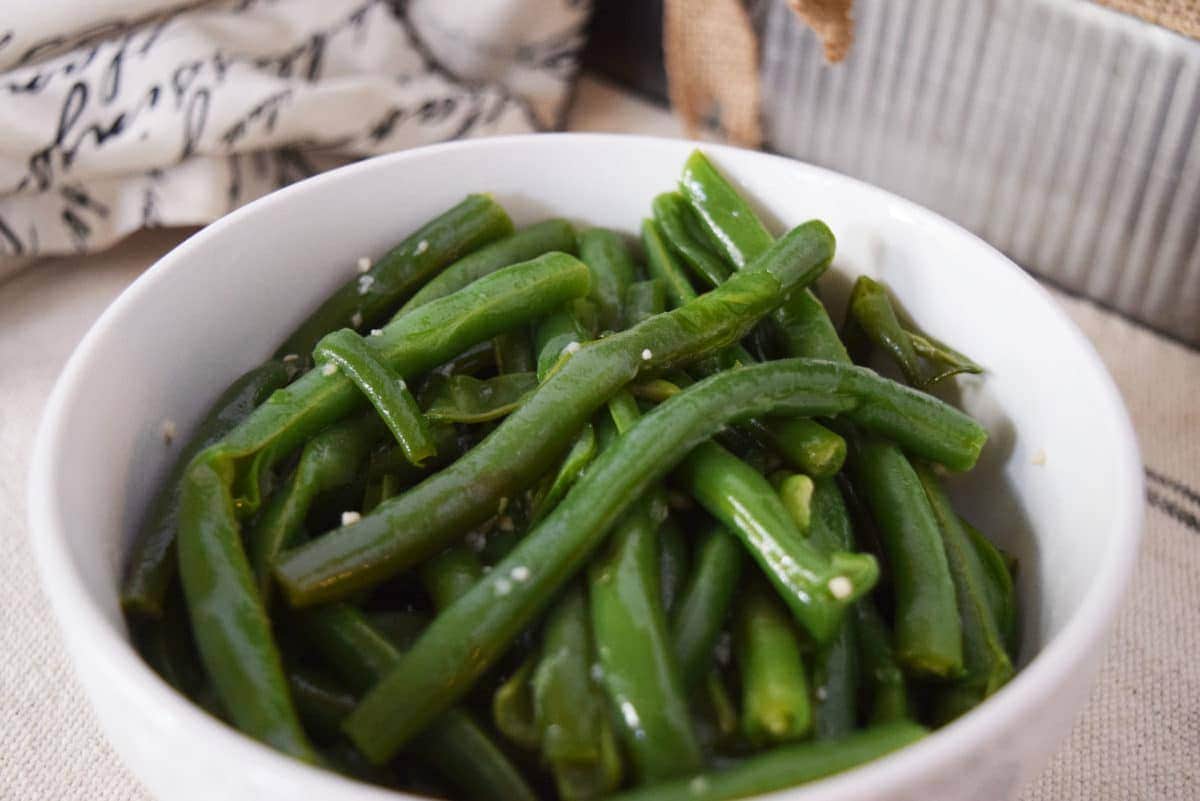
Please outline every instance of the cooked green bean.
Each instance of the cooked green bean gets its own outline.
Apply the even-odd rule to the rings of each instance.
[[[851,359],[832,322],[823,304],[810,289],[792,294],[772,316],[783,352],[791,356],[800,356],[825,359],[841,363],[849,363]]]
[[[437,609],[444,609],[468,591],[483,576],[483,566],[477,555],[465,546],[452,546],[423,564],[420,570],[422,580]]]
[[[497,368],[501,374],[536,373],[536,360],[531,333],[527,326],[502,333],[493,339],[493,346],[495,350]]]
[[[716,254],[711,251],[706,242],[696,236],[697,228],[692,212],[683,196],[676,192],[659,194],[653,201],[654,220],[667,244],[691,269],[695,275],[711,287],[719,286],[729,277],[730,271]]]
[[[857,723],[857,701],[860,675],[858,655],[857,614],[850,614],[845,619],[835,638],[815,651],[812,657],[814,694],[815,735],[819,740],[840,737],[853,731]],[[854,549],[855,543],[849,516],[840,490],[832,478],[815,481],[811,496],[809,538],[817,548],[826,553]],[[869,598],[859,599],[855,606],[870,602]]]
[[[341,737],[340,724],[343,718],[352,711],[358,699],[333,678],[319,671],[304,666],[293,666],[288,671],[289,686],[301,718],[307,727],[317,739],[327,742]]]
[[[754,321],[769,311],[785,288],[805,283],[827,266],[834,245],[825,225],[814,221],[796,228],[761,259],[761,263],[687,305],[581,347],[532,396],[481,443],[449,467],[400,496],[385,503],[356,525],[340,529],[284,556],[277,565],[276,575],[292,604],[307,605],[342,598],[432,554],[492,514],[500,498],[513,496],[546,473],[600,404],[645,369],[668,367],[706,355],[735,342]],[[950,441],[969,442],[968,449],[975,454],[984,441],[976,423],[954,411],[958,424],[946,426],[947,416],[939,413],[925,425],[891,405],[866,403],[856,413],[893,429],[904,428],[913,440],[935,445]],[[912,413],[924,407],[906,405]]]
[[[647,260],[647,271],[650,277],[661,282],[664,288],[665,297],[671,307],[681,306],[695,298],[697,294],[695,289],[672,253],[658,224],[653,219],[645,219],[642,225],[642,241]]]
[[[979,374],[984,372],[984,368],[965,355],[932,337],[911,331],[906,332],[916,354],[928,362],[931,367],[926,378],[926,385],[931,385],[958,374]],[[940,372],[932,372],[933,368],[940,367]]]
[[[1013,669],[989,595],[989,576],[969,535],[962,525],[937,477],[927,467],[921,466],[916,471],[926,494],[940,533],[956,593],[958,617],[961,621],[964,675],[955,683],[978,692],[977,700],[982,700],[996,691],[1013,676]]]
[[[576,304],[571,304],[570,307],[558,310],[538,322],[535,331],[535,348],[538,354],[537,361],[537,375],[539,381],[544,381],[559,363],[590,337],[589,333],[580,322]]]
[[[471,252],[448,266],[417,291],[399,310],[393,319],[431,302],[461,290],[477,280],[502,268],[530,260],[551,252],[576,253],[574,228],[566,220],[552,219],[522,229]]]
[[[937,521],[917,474],[898,446],[877,438],[863,436],[854,443],[852,463],[855,485],[869,507],[882,539],[882,544],[890,567],[896,607],[895,634],[897,657],[907,669],[917,674],[948,678],[959,676],[963,669],[963,631],[956,604],[955,589]]]
[[[846,606],[872,588],[878,576],[878,566],[871,555],[839,552],[827,558],[805,540],[765,477],[716,443],[708,442],[700,445],[685,457],[676,476],[703,507],[735,534],[769,579],[796,619],[821,644],[834,636],[844,617]]]
[[[582,588],[577,585],[568,590],[548,616],[543,633],[543,651],[532,678],[535,717],[539,731],[542,756],[551,766],[560,796],[566,801],[596,798],[610,794],[619,784],[623,775],[623,767],[615,734],[592,676],[592,652],[587,605]],[[496,581],[520,582],[519,565]]]
[[[493,721],[498,731],[518,746],[532,751],[539,747],[541,737],[536,718],[531,680],[533,671],[537,664],[537,654],[529,654],[518,667],[494,692],[491,709]]]
[[[510,413],[518,407],[537,386],[537,378],[533,372],[516,372],[503,374],[486,379],[478,379],[468,375],[442,376],[433,376],[426,385],[421,398],[427,420],[445,423],[479,423],[497,419]]]
[[[855,324],[869,342],[886,352],[901,370],[908,381],[917,386],[925,386],[927,377],[910,338],[897,317],[885,287],[878,282],[865,275],[857,278],[850,297],[847,325]]]
[[[413,751],[470,796],[495,801],[533,801],[537,798],[516,768],[468,713],[460,709],[449,709],[411,743]],[[361,692],[372,686],[401,659],[401,653],[360,611],[346,604],[334,604],[304,613],[301,619],[305,634],[330,665],[354,691]]]
[[[180,571],[199,653],[223,706],[240,730],[303,759],[316,759],[297,720],[270,627],[242,544],[239,519],[257,510],[261,503],[261,476],[273,462],[325,426],[352,411],[361,399],[348,377],[315,369],[284,390],[279,390],[220,441],[208,447],[192,461],[184,477],[178,551]],[[471,344],[558,307],[587,289],[589,279],[585,265],[564,254],[550,254],[534,261],[504,269],[455,294],[429,304],[389,325],[382,336],[372,337],[383,361],[401,377],[432,368]]]
[[[626,288],[623,315],[626,327],[635,325],[652,316],[663,312],[666,308],[666,297],[663,283],[658,278],[644,281],[638,281],[631,284]]]
[[[780,746],[723,769],[660,784],[641,787],[613,796],[611,801],[724,801],[774,792],[841,772],[878,758],[915,742],[927,733],[923,727],[911,722],[898,722],[862,730],[840,739]]]
[[[738,270],[743,269],[772,245],[773,237],[763,226],[755,213],[727,180],[716,171],[706,157],[699,151],[694,151],[686,162],[680,182],[680,189],[711,238],[721,249],[725,257]]]
[[[691,727],[684,690],[670,641],[660,595],[657,530],[667,510],[661,500],[643,499],[637,502],[616,525],[609,550],[591,564],[589,587],[592,625],[603,685],[606,690],[625,743],[642,781],[656,781],[697,770],[701,764],[700,750]]]
[[[782,472],[772,477],[772,482],[776,487],[783,504],[799,531],[804,534],[808,534],[812,521],[812,508],[814,488],[814,482],[809,476],[802,474],[790,474]],[[850,550],[850,548],[837,548],[829,549],[821,548],[827,555],[840,550]]]
[[[368,400],[397,441],[409,462],[418,467],[427,459],[437,454],[429,425],[404,380],[386,366],[364,339],[349,329],[341,329],[326,336],[318,343],[313,356],[324,374],[331,374],[331,367],[345,373]]]
[[[386,433],[383,424],[375,414],[366,414],[334,425],[318,434],[305,445],[295,469],[281,489],[277,491],[253,525],[248,535],[248,546],[260,597],[265,605],[269,604],[272,566],[275,558],[283,549],[296,544],[303,531],[305,520],[318,494],[352,483],[371,448]]]
[[[975,424],[945,403],[880,377],[865,369],[814,361],[790,360],[749,367],[711,377],[652,410],[601,454],[554,511],[535,528],[491,572],[498,578],[485,580],[440,615],[398,666],[373,689],[344,725],[353,740],[373,761],[384,761],[443,710],[458,700],[499,656],[510,641],[552,600],[554,594],[584,563],[628,505],[674,467],[677,460],[734,417],[778,412],[804,416],[844,414],[848,419],[869,427],[882,422],[884,435],[929,436],[953,426]],[[553,382],[548,382],[517,415],[529,410]],[[590,346],[597,353],[599,346],[626,336],[622,332]],[[514,568],[522,568],[523,582],[509,579]],[[886,404],[891,413],[879,416],[871,409]],[[669,312],[625,333],[632,333],[654,321],[672,317]],[[580,363],[584,349],[567,364]],[[722,289],[736,283],[736,275]],[[717,296],[721,289],[702,297]]]
[[[622,305],[627,288],[634,281],[636,272],[632,259],[620,235],[612,231],[600,228],[592,228],[578,234],[579,257],[592,270],[592,286],[589,297],[598,309],[601,330],[619,330],[624,327]]]
[[[815,479],[836,475],[842,468],[846,455],[846,444],[843,438],[834,432],[812,420],[801,418],[789,419],[772,419],[766,424],[759,423],[750,427],[752,432],[766,441],[785,461],[790,467]]]
[[[507,214],[489,195],[469,195],[466,199],[422,226],[363,272],[344,284],[316,309],[283,343],[276,352],[276,357],[306,359],[321,338],[331,332],[347,326],[361,330],[378,324],[394,309],[414,293],[438,271],[477,248],[512,232],[512,224]]]
[[[891,635],[872,599],[860,599],[855,608],[855,624],[862,674],[869,688],[871,700],[870,722],[874,724],[886,723],[911,717],[911,704],[904,675],[896,660]]]
[[[687,580],[689,563],[689,547],[681,526],[675,518],[669,516],[659,528],[659,553],[661,601],[664,612],[670,616]]]
[[[161,489],[153,500],[128,557],[121,592],[122,609],[128,614],[151,618],[161,617],[166,594],[177,565],[175,543],[180,511],[183,475],[191,459],[202,450],[222,438],[273,392],[286,384],[289,378],[289,368],[281,361],[272,360],[245,373],[221,394],[198,425],[195,434],[181,450]]]
[[[718,523],[713,523],[704,530],[697,544],[693,568],[672,617],[671,630],[673,646],[685,688],[691,689],[699,683],[711,666],[713,650],[729,612],[742,571],[743,559],[741,544]]]
[[[533,522],[537,522],[558,504],[593,459],[597,451],[597,442],[593,427],[590,423],[585,425],[561,463],[549,487],[543,496],[538,498],[531,516]]]
[[[1009,656],[1015,660],[1017,650],[1018,624],[1018,613],[1013,575],[1004,556],[996,546],[981,532],[961,517],[960,522],[967,533],[985,571],[989,604],[1004,639]]]
[[[800,648],[795,627],[786,610],[770,590],[754,580],[741,596],[737,618],[736,657],[742,684],[742,732],[749,742],[757,746],[800,739],[808,733],[812,724],[812,711]]]

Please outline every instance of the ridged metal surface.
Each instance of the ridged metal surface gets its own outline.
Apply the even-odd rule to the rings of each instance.
[[[928,206],[979,234],[1031,271],[1182,340],[1200,342],[1200,43],[1085,2],[1050,0],[855,0],[856,42],[845,63],[825,66],[818,41],[781,2],[762,0],[755,17],[762,33],[765,126],[769,148],[864,179]]]

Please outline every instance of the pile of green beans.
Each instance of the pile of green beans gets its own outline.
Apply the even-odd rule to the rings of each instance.
[[[860,278],[840,331],[814,289],[834,257],[834,235],[816,220],[775,237],[733,185],[698,151],[687,160],[679,186],[655,198],[637,247],[618,233],[548,220],[517,231],[494,198],[475,194],[421,227],[323,302],[266,363],[242,377],[215,402],[154,501],[128,558],[121,599],[134,641],[151,667],[212,715],[292,757],[387,787],[463,799],[727,799],[776,790],[848,769],[905,746],[984,701],[1011,678],[1020,631],[1012,561],[956,511],[942,481],[974,466],[988,437],[974,420],[927,392],[930,386],[982,367],[902,319],[881,282]],[[905,382],[889,380],[870,368],[890,359]]]

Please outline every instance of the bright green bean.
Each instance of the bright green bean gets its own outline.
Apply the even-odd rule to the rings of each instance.
[[[742,683],[742,733],[755,746],[802,739],[812,727],[812,711],[800,648],[795,628],[786,610],[769,589],[756,580],[740,596],[735,653]]]

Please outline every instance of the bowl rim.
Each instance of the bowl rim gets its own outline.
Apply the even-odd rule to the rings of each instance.
[[[110,327],[160,281],[169,280],[171,267],[225,232],[226,227],[299,193],[318,192],[385,164],[440,157],[460,151],[532,145],[549,140],[612,143],[630,147],[670,147],[684,153],[697,147],[714,156],[768,161],[784,169],[868,191],[923,224],[947,228],[987,249],[1026,285],[1032,298],[1059,320],[1088,369],[1100,376],[1116,414],[1112,434],[1119,453],[1117,484],[1127,489],[1117,500],[1110,541],[1088,590],[1068,621],[992,699],[916,743],[873,762],[815,782],[766,794],[758,798],[847,799],[880,787],[909,784],[987,742],[991,733],[1007,727],[1020,717],[1036,721],[1038,707],[1080,667],[1079,663],[1106,639],[1133,573],[1144,519],[1144,478],[1137,440],[1120,392],[1094,347],[1043,286],[1001,252],[966,229],[928,209],[867,182],[788,157],[706,142],[631,134],[555,133],[514,135],[433,144],[371,158],[319,174],[263,196],[214,221],[166,253],[122,291],[91,326],[65,364],[46,403],[35,437],[27,491],[28,529],[41,581],[78,671],[78,655],[87,652],[95,667],[140,703],[169,712],[184,733],[226,753],[227,758],[254,763],[274,776],[291,774],[310,792],[323,792],[338,798],[381,799],[418,798],[398,791],[377,788],[289,758],[214,718],[170,687],[138,656],[129,639],[113,626],[89,595],[69,548],[53,480],[66,453],[64,415],[90,358]]]

